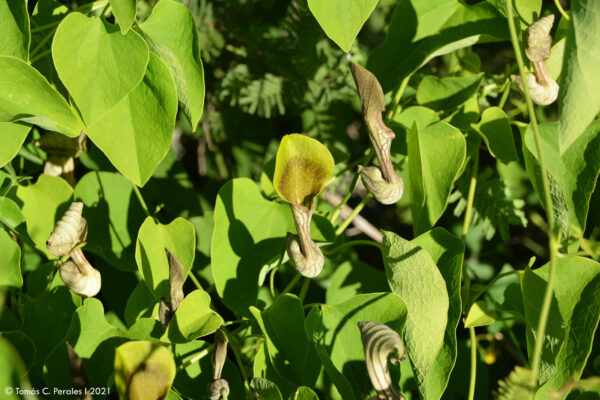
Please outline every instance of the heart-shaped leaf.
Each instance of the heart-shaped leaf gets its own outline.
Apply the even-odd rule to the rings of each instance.
[[[214,311],[210,307],[211,300],[209,294],[202,290],[195,290],[186,296],[173,316],[168,325],[164,338],[173,343],[185,343],[210,334],[215,332],[223,323],[223,319]]]
[[[116,26],[110,24],[101,18],[89,18],[79,13],[72,13],[63,19],[56,31],[52,45],[52,55],[56,69],[61,80],[75,101],[85,124],[89,126],[95,122],[129,93],[142,81],[148,63],[149,51],[145,42],[136,32],[130,31],[123,35]]]
[[[136,0],[110,0],[110,4],[116,19],[119,24],[121,33],[124,34],[129,30],[135,20],[137,8]]]
[[[29,56],[30,35],[29,22],[29,15],[27,9],[27,0],[14,0],[12,1],[4,1],[0,2],[0,21],[3,21],[0,25],[0,56],[13,56],[28,62]]]

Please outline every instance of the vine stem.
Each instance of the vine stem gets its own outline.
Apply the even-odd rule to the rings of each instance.
[[[541,138],[533,104],[527,85],[524,85],[523,89],[534,135],[538,156],[544,194],[544,200],[548,223],[548,236],[550,259],[550,268],[545,292],[536,332],[536,340],[531,365],[532,377],[530,383],[531,387],[536,387],[538,382],[538,375],[541,356],[553,292],[553,288],[555,276],[557,245],[554,216],[552,208],[552,202]],[[507,0],[507,14],[511,40],[514,50],[522,82],[526,82],[524,63],[519,45],[513,15],[512,0]]]
[[[471,222],[474,200],[477,184],[477,180],[479,157],[479,151],[476,150],[472,159],[472,165],[470,181],[467,199],[467,203],[461,236],[461,239],[464,246]],[[468,327],[471,343],[470,374],[468,396],[468,400],[474,400],[477,369],[477,339],[474,327]],[[464,281],[462,295],[465,297],[469,296],[470,290],[470,279],[466,268],[466,264],[463,259],[463,267],[462,272]]]
[[[570,20],[570,18],[569,16],[562,7],[560,3],[560,0],[554,0],[554,2],[558,10],[564,18],[568,21]]]
[[[400,102],[403,94],[408,84],[410,77],[410,75],[403,79],[394,94],[393,103],[389,111],[386,116],[386,120],[391,120],[400,110],[401,112]]]
[[[350,241],[342,244],[337,247],[330,250],[329,249],[323,250],[323,253],[327,255],[332,255],[337,253],[349,247],[351,247],[359,245],[368,245],[376,247],[380,249],[383,247],[378,243],[370,240],[353,240],[355,241]]]
[[[147,206],[139,189],[136,184],[132,182],[132,187],[135,194],[138,199],[140,205],[147,216],[152,217],[152,216]]]
[[[350,184],[347,192],[344,196],[342,200],[334,209],[329,219],[331,223],[335,223],[343,207],[349,200],[357,184],[361,174],[359,171],[354,176]]]
[[[281,295],[283,295],[289,292],[296,284],[300,279],[303,276],[299,273],[297,273],[294,277],[288,284],[280,294]]]
[[[336,230],[335,234],[338,236],[345,231],[345,229],[349,226],[352,221],[360,212],[365,206],[368,202],[374,196],[369,192],[362,200],[354,209],[352,212],[342,223]]]

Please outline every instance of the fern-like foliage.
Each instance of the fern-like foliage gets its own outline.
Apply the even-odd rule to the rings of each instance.
[[[498,230],[503,240],[507,240],[509,236],[509,225],[526,226],[527,220],[522,209],[525,204],[523,200],[513,198],[511,191],[499,177],[495,176],[492,168],[487,168],[478,176],[473,207],[473,224],[481,223],[486,239],[490,240]],[[462,215],[466,207],[469,184],[468,174],[464,174],[462,178],[457,182],[455,191],[450,197],[449,202],[457,202],[454,211],[454,215],[458,217]]]
[[[535,387],[531,387],[530,383],[532,379],[532,370],[523,367],[517,366],[509,375],[506,379],[499,382],[499,387],[496,393],[496,400],[523,400],[530,399],[535,392]]]

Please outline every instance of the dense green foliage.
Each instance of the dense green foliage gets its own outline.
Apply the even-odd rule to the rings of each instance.
[[[168,399],[368,399],[450,399],[600,399],[600,350],[596,339],[600,311],[600,190],[595,187],[600,169],[600,1],[570,0],[565,12],[558,1],[526,0],[0,0],[0,399],[66,398],[60,390],[95,388],[93,398]],[[82,259],[101,274],[101,291],[89,299],[78,296],[65,271],[70,262],[83,274]],[[370,320],[390,327],[396,351],[371,350],[357,323]],[[541,61],[531,57],[531,24],[550,14],[552,52]],[[58,254],[47,243],[50,236],[73,240],[65,254]],[[393,383],[383,391],[373,379],[373,364]],[[82,202],[84,220],[64,216],[73,202]],[[536,99],[538,89],[555,100],[543,107]],[[536,84],[522,86],[531,70]]]

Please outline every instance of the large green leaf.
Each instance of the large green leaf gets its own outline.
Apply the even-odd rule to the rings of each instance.
[[[144,222],[145,214],[138,201],[133,191],[132,183],[118,173],[106,172],[102,171],[98,172],[93,171],[86,174],[79,181],[74,191],[75,198],[84,203],[83,215],[88,222],[88,232],[86,250],[93,252],[103,258],[111,265],[116,268],[131,271],[136,269],[134,258],[134,241],[140,226]]]
[[[407,315],[407,308],[400,297],[391,293],[377,293],[356,296],[341,304],[334,306],[323,304],[312,309],[306,319],[305,328],[307,336],[313,343],[327,373],[343,399],[348,400],[361,399],[373,389],[366,372],[366,366],[364,362],[364,352],[359,329],[357,323],[363,321],[373,321],[385,324],[397,332],[401,334]]]
[[[504,162],[517,161],[518,159],[511,126],[508,117],[504,111],[497,107],[489,107],[482,113],[480,122],[475,127],[485,142],[491,155]]]
[[[454,127],[444,122],[436,122],[418,130],[415,125],[408,133],[408,141],[409,173],[410,177],[409,188],[415,233],[421,233],[431,228],[441,216],[446,207],[453,183],[462,168],[466,152],[466,142],[460,131]]]
[[[13,56],[28,62],[29,56],[30,35],[29,20],[29,15],[27,11],[27,0],[9,0],[7,1],[0,1],[0,21],[3,21],[0,25],[0,56]]]
[[[28,134],[32,127],[28,124],[22,123],[0,122],[0,167],[2,167],[14,158],[20,149]]]
[[[47,384],[52,387],[71,387],[71,376],[65,342],[69,343],[80,358],[90,374],[91,387],[108,387],[112,386],[114,367],[115,348],[128,340],[126,333],[115,327],[106,320],[102,303],[94,298],[87,298],[74,314],[65,336],[56,346],[45,360],[45,370],[44,377]],[[106,396],[100,393],[93,398],[102,399]]]
[[[567,35],[561,77],[559,84],[560,88],[558,104],[559,108],[558,125],[559,132],[560,154],[566,152],[573,143],[582,135],[589,124],[597,115],[600,110],[600,78],[597,73],[600,62],[600,51],[598,51],[598,37],[600,37],[600,2],[593,0],[573,0],[570,5],[571,9],[571,21]]]
[[[423,398],[430,399],[429,392],[442,393],[454,360],[449,359],[456,343],[450,338],[445,344],[445,338],[449,315],[455,317],[457,304],[453,304],[453,309],[449,307],[449,295],[445,280],[432,257],[425,249],[419,246],[420,241],[435,249],[439,258],[443,253],[443,248],[429,237],[409,242],[393,233],[384,231],[382,253],[388,281],[393,292],[400,296],[406,305],[408,312],[404,336],[405,345]],[[436,367],[436,356],[445,345],[444,366]],[[431,373],[437,367],[438,381]],[[453,248],[454,254],[451,258],[462,253]],[[456,319],[450,323],[456,328]],[[430,388],[430,379],[436,387]],[[455,259],[451,261],[453,268],[456,263]],[[453,299],[456,303],[456,293],[453,293]],[[451,276],[456,273],[452,271],[447,274]],[[456,282],[452,282],[452,287],[457,286]]]
[[[204,97],[205,90],[204,85],[204,75],[202,63],[200,56],[197,28],[192,15],[185,5],[171,0],[161,0],[154,8],[152,14],[140,27],[151,48],[168,66],[175,81],[179,101],[191,124],[194,131],[203,113]]]
[[[130,31],[123,35],[116,26],[110,24],[101,18],[89,18],[79,13],[71,13],[62,20],[55,34],[52,46],[52,55],[58,75],[74,100],[85,124],[89,126],[94,123],[128,94],[142,81],[148,62],[149,52],[146,43],[137,33]],[[124,124],[128,120],[124,120],[119,123]]]
[[[166,332],[164,338],[173,343],[185,343],[198,338],[215,332],[223,323],[223,319],[215,312],[210,307],[211,298],[204,290],[195,290],[186,296],[170,321]]]
[[[314,0],[308,0],[309,9],[329,38],[335,42],[343,51],[349,52],[353,42],[364,24],[377,5],[378,0],[332,0],[328,1]]]
[[[137,8],[136,0],[109,0],[110,4],[112,8],[114,14],[119,25],[121,33],[124,34],[129,30],[135,20]]]
[[[7,197],[0,197],[0,222],[13,234],[20,238],[19,239],[28,244],[35,246],[29,237],[27,230],[26,219],[18,205],[14,201]]]
[[[214,214],[215,225],[211,246],[211,267],[217,291],[227,306],[242,315],[250,316],[248,306],[257,305],[260,272],[263,266],[283,253],[286,232],[296,233],[295,225],[289,205],[268,201],[262,196],[256,183],[246,178],[232,180],[222,186],[217,197]],[[311,230],[314,240],[323,241],[333,241],[335,237],[332,227],[325,218],[314,215],[311,224]]]
[[[417,88],[416,97],[417,102],[421,105],[435,109],[447,110],[455,108],[468,100],[478,89],[484,74],[478,74],[469,76],[437,78],[437,77],[428,75],[422,79]]]
[[[142,82],[93,125],[88,126],[87,133],[94,142],[106,155],[117,169],[139,186],[143,186],[150,177],[160,162],[168,152],[177,113],[177,99],[173,80],[166,65],[155,55],[151,53],[145,77]]]
[[[462,307],[460,291],[462,267],[464,248],[463,242],[442,228],[435,228],[412,240],[411,243],[426,251],[437,266],[444,280],[449,298],[448,320],[446,326],[443,343],[437,355],[427,383],[427,399],[440,399],[445,390],[457,357],[457,344],[456,331],[462,312]]]
[[[321,365],[311,343],[307,340],[304,330],[304,312],[300,300],[295,296],[287,294],[278,297],[272,307],[263,312],[252,306],[250,310],[257,321],[265,337],[267,346],[267,355],[278,374],[299,386],[304,385],[314,387],[321,369]]]
[[[388,290],[388,286],[385,274],[382,270],[376,269],[363,262],[356,260],[346,261],[339,264],[335,263],[335,270],[329,279],[329,283],[326,293],[326,303],[331,305],[338,304],[349,299],[358,294],[381,292]]]
[[[135,257],[138,268],[144,280],[156,299],[163,297],[170,299],[169,272],[169,265],[165,248],[183,264],[186,278],[192,266],[195,253],[195,233],[193,225],[188,221],[182,218],[177,218],[167,225],[155,222],[151,217],[147,217],[139,230],[136,245]]]
[[[600,315],[600,264],[590,259],[578,257],[566,257],[557,259],[552,302],[545,334],[540,367],[540,380],[543,384],[536,394],[536,399],[542,400],[550,397],[552,392],[561,388],[570,380],[579,378],[589,356]],[[525,270],[521,284],[526,316],[528,352],[531,356],[535,344],[539,313],[542,306],[550,266],[547,264],[535,270]]]
[[[375,74],[383,88],[384,92],[394,89],[405,77],[409,76],[431,58],[484,41],[505,39],[509,37],[506,20],[490,3],[482,2],[469,6],[458,0],[439,0],[434,2],[418,0],[401,0],[394,11],[384,43],[371,54],[366,67]]]
[[[0,229],[0,264],[2,267],[2,272],[0,275],[0,286],[22,287],[23,283],[20,265],[21,250],[17,242],[13,240],[9,233],[2,229]]]
[[[6,391],[6,388],[20,388],[23,390],[33,390],[27,378],[27,369],[17,351],[7,339],[0,337],[0,386],[2,387],[3,399],[8,400],[19,400],[23,399],[23,396],[18,394],[14,391]]]
[[[16,194],[19,200],[23,202],[22,207],[22,212],[26,219],[27,223],[27,231],[37,248],[49,257],[53,257],[48,252],[46,248],[46,243],[55,225],[56,221],[61,218],[68,207],[73,195],[73,190],[66,181],[60,178],[42,174],[36,183],[28,186],[18,186]]]
[[[79,136],[81,129],[81,124],[66,101],[48,82],[40,73],[23,61],[12,57],[0,56],[0,100],[0,121],[6,122],[13,121],[23,121],[35,124],[45,129],[60,132],[71,137]]]
[[[572,225],[584,232],[590,200],[600,169],[600,122],[593,122],[561,155],[560,150],[558,123],[546,123],[539,126],[544,155],[546,162],[552,194],[552,205],[557,223],[563,232],[563,239],[567,239],[569,232],[572,232]],[[524,156],[528,173],[535,189],[546,210],[549,209],[544,203],[544,198],[539,167],[537,160],[537,149],[531,125],[524,134]]]

